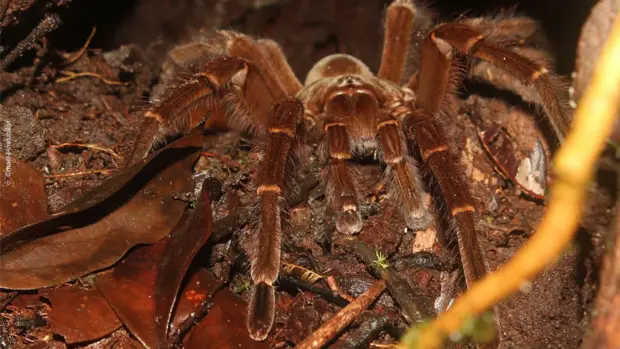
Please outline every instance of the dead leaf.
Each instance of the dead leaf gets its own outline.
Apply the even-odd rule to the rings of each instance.
[[[52,308],[47,317],[53,332],[63,336],[67,344],[72,344],[95,340],[103,337],[111,333],[117,329],[122,325],[114,312],[105,299],[97,289],[85,289],[74,286],[51,289],[41,290],[40,294],[49,300],[52,304]]]
[[[160,345],[165,344],[168,335],[167,330],[172,318],[175,301],[183,279],[194,257],[209,238],[213,229],[213,219],[211,209],[211,202],[209,194],[212,187],[219,184],[215,179],[207,178],[204,183],[195,209],[186,211],[170,234],[170,240],[166,247],[160,267],[155,287],[155,319],[157,334],[157,340]]]
[[[216,348],[224,349],[231,348],[253,348],[258,349],[269,348],[268,342],[258,342],[254,341],[250,338],[245,324],[246,320],[247,305],[242,299],[227,288],[225,288],[216,294],[213,300],[214,306],[209,312],[207,316],[190,331],[183,342],[185,349]],[[213,276],[203,269],[208,276],[204,279],[210,279],[211,287],[216,287]]]
[[[130,333],[132,333],[146,348],[155,348],[156,339],[155,334],[154,309],[155,305],[154,294],[154,288],[159,264],[168,241],[168,236],[154,245],[138,248],[131,252],[112,270],[99,274],[96,279],[96,285]]]
[[[157,266],[162,260],[169,238],[165,238],[156,244],[134,250],[114,269],[99,275],[96,280],[96,285],[106,298],[128,330],[147,348],[156,349],[155,306],[155,286],[158,270]],[[204,319],[188,334],[185,341],[187,349],[210,348],[267,348],[266,343],[258,343],[251,340],[245,327],[246,305],[241,299],[226,288],[217,293],[213,300],[215,304]],[[188,276],[188,280],[181,291],[172,321],[172,332],[192,313],[199,307],[201,302],[210,296],[210,291],[216,289],[220,282],[204,269],[198,269]],[[202,338],[203,331],[211,335]],[[200,336],[192,341],[192,336]],[[202,326],[206,321],[207,329]]]
[[[506,131],[496,124],[490,126],[478,131],[478,135],[482,144],[484,149],[495,164],[498,171],[503,176],[517,185],[524,193],[533,198],[539,200],[544,200],[544,190],[546,183],[546,163],[542,146],[539,141],[529,158],[519,160],[514,141]]]
[[[81,346],[78,348],[83,349],[143,349],[143,346],[135,339],[123,328],[121,328],[110,335],[100,340],[83,347]]]
[[[189,152],[193,154],[194,148],[201,147],[202,137],[198,126],[191,134],[163,148],[111,177],[102,184],[51,215],[48,219],[27,225],[0,238],[0,255],[3,255],[20,244],[41,237],[53,234],[56,228],[63,225],[73,226],[75,223],[69,221],[74,218],[69,216],[78,213],[83,212],[101,203],[116,194],[122,197],[118,191],[132,182],[132,186],[125,195],[131,195],[132,191],[136,191],[155,175],[155,171],[160,170],[176,161],[175,155],[185,159]],[[163,158],[159,156],[164,152],[168,154]],[[143,171],[139,179],[135,177]]]
[[[102,185],[69,205],[46,221],[31,225],[2,237],[0,241],[3,253],[0,259],[0,287],[11,289],[33,289],[51,286],[71,280],[96,270],[108,267],[119,260],[132,246],[142,243],[154,243],[167,235],[176,224],[184,211],[186,204],[173,198],[174,193],[187,192],[193,190],[192,167],[199,155],[202,144],[202,133],[198,132],[171,144],[152,156],[107,181]]]
[[[0,236],[4,235],[28,224],[45,219],[48,215],[47,196],[44,189],[43,177],[38,171],[28,164],[13,157],[10,158],[10,166],[4,153],[0,152],[0,194]]]

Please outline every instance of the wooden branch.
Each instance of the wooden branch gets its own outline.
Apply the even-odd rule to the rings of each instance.
[[[386,281],[380,280],[374,284],[364,293],[333,317],[326,322],[310,336],[295,347],[298,349],[308,349],[321,348],[345,328],[349,325],[365,310],[379,297],[386,287]]]

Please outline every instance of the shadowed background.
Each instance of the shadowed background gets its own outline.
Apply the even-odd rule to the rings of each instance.
[[[69,3],[61,8],[60,13],[66,23],[50,37],[55,46],[73,50],[81,46],[93,25],[97,26],[97,33],[91,47],[107,49],[112,49],[121,44],[136,43],[162,53],[171,45],[196,33],[199,29],[230,28],[250,34],[272,38],[281,44],[295,71],[302,79],[315,61],[326,55],[335,52],[351,53],[359,57],[373,69],[378,67],[381,48],[383,14],[391,0],[165,0],[97,0],[91,1],[71,0],[37,1],[25,14],[17,25],[7,28],[2,38],[3,46],[10,46],[36,24],[45,10],[57,4]],[[500,9],[515,8],[516,12],[539,20],[550,41],[560,74],[569,75],[573,70],[576,43],[580,28],[595,0],[436,0],[420,2],[437,13],[440,20],[450,20],[460,15],[475,16],[497,13]]]

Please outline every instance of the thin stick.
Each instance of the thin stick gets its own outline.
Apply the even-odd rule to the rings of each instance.
[[[558,151],[555,161],[554,171],[557,179],[551,189],[551,196],[546,214],[537,231],[526,245],[517,252],[510,262],[494,273],[490,274],[474,285],[445,313],[441,315],[426,328],[410,330],[403,338],[401,345],[413,348],[439,348],[447,334],[458,330],[466,319],[479,314],[491,308],[494,304],[518,291],[520,285],[536,276],[546,266],[553,263],[571,241],[579,224],[582,213],[586,190],[593,174],[598,157],[603,149],[616,121],[616,113],[620,106],[620,17],[617,17],[611,35],[603,50],[591,82],[575,114],[574,127],[566,139],[564,146]]]
[[[127,83],[111,80],[107,79],[100,75],[96,73],[90,72],[85,72],[77,73],[69,71],[60,71],[61,74],[66,75],[65,77],[57,79],[55,83],[61,83],[65,82],[81,77],[95,77],[99,79],[106,84],[111,85],[127,85]]]
[[[72,56],[68,54],[65,54],[64,56],[66,60],[65,64],[69,64],[73,63],[79,59],[86,51],[96,32],[96,27],[93,27],[93,28],[87,40],[83,46],[76,54]]]
[[[0,21],[3,20],[6,13],[9,7],[11,1],[9,0],[0,0]]]
[[[57,28],[62,23],[58,14],[48,14],[26,38],[18,43],[16,47],[3,58],[0,62],[0,70],[4,71],[14,60],[22,55],[38,40]]]
[[[355,299],[342,290],[339,286],[333,275],[331,275],[326,278],[326,281],[331,291],[339,295],[343,298],[350,302],[354,301]]]
[[[298,349],[308,349],[321,348],[345,328],[349,325],[380,296],[386,287],[385,281],[379,280],[372,285],[368,290],[326,322],[310,336],[295,347]]]
[[[351,302],[338,294],[330,290],[325,289],[311,284],[305,281],[301,280],[288,276],[280,276],[278,281],[282,284],[288,283],[297,288],[311,292],[324,299],[341,307],[345,307]]]
[[[298,265],[282,262],[283,273],[287,274],[302,280],[310,284],[314,284],[319,280],[325,278],[325,276],[317,273],[311,270],[305,268]]]
[[[122,160],[122,157],[112,150],[108,148],[100,146],[93,144],[71,143],[60,143],[62,144],[55,145],[51,145],[51,147],[59,149],[62,148],[69,148],[73,147],[82,148],[87,148],[102,151],[108,153],[112,156],[118,158],[116,159]]]
[[[115,170],[110,170],[102,169],[100,170],[96,170],[82,171],[64,174],[46,175],[45,174],[44,178],[64,178],[69,177],[84,176],[94,174],[107,174],[115,172]]]

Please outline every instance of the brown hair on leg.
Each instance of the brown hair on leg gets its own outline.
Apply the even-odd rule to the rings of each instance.
[[[385,23],[384,43],[378,77],[400,84],[408,55],[409,51],[411,35],[416,12],[413,4],[411,0],[395,0],[388,8]]]

